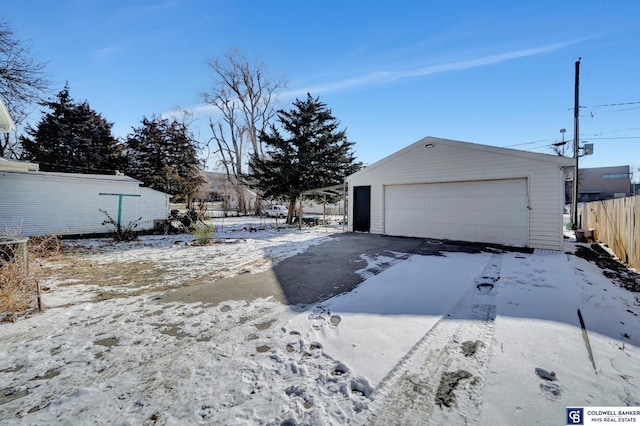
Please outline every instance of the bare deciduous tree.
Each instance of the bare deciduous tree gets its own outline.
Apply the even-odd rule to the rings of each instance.
[[[203,93],[203,98],[206,103],[212,105],[221,114],[218,120],[210,119],[210,128],[212,132],[211,142],[215,145],[214,152],[220,157],[220,163],[237,194],[239,211],[246,214],[246,205],[241,177],[244,171],[242,166],[247,162],[249,152],[245,152],[246,144],[250,143],[251,152],[262,158],[264,153],[259,136],[275,114],[275,95],[277,90],[286,86],[284,79],[274,80],[266,74],[266,66],[262,63],[251,64],[238,50],[231,50],[224,57],[211,60],[207,63],[214,73],[214,80],[210,90]],[[256,209],[261,207],[256,203]]]
[[[15,123],[19,124],[25,120],[32,106],[38,102],[50,84],[44,73],[46,63],[38,61],[29,48],[16,38],[7,21],[0,21],[0,94]],[[19,157],[19,144],[17,140],[17,133],[5,133],[0,139],[0,157]]]

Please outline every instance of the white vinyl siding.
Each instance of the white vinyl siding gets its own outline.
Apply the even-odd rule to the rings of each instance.
[[[139,207],[139,211],[137,217],[142,217],[141,225],[142,229],[152,229],[157,221],[167,220],[170,208],[170,195],[150,188],[143,187],[139,187],[140,196]]]
[[[562,212],[564,201],[564,165],[571,166],[571,159],[544,154],[531,153],[515,150],[428,137],[415,143],[391,155],[348,177],[349,191],[349,200],[351,200],[353,186],[371,185],[371,232],[381,234],[388,233],[385,221],[385,187],[396,185],[464,182],[512,179],[525,179],[528,183],[528,208],[529,228],[528,247],[561,250],[563,246],[562,225]],[[349,215],[354,214],[352,205],[348,211]],[[432,148],[426,148],[426,144],[433,144]],[[462,239],[469,241],[471,237]]]
[[[106,211],[115,221],[118,217],[118,196],[100,195],[100,193],[126,194],[137,195],[123,197],[121,209],[121,225],[125,226],[143,216],[143,221],[136,230],[153,229],[154,219],[168,217],[168,195],[139,187],[140,181],[124,176],[89,175],[41,172],[22,172],[0,171],[0,228],[15,231],[26,236],[43,235],[61,233],[69,235],[112,232],[112,228],[101,223],[108,217],[100,210]]]

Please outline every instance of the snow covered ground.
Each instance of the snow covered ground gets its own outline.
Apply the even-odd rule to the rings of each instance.
[[[12,323],[0,324],[0,424],[223,424],[227,425],[376,424],[565,424],[565,406],[640,406],[640,295],[621,288],[596,265],[572,254],[578,245],[566,239],[566,252],[444,253],[444,257],[413,255],[400,262],[396,253],[376,258],[362,256],[362,284],[353,291],[312,306],[285,306],[270,297],[249,302],[231,301],[216,305],[157,302],[158,292],[199,282],[204,278],[259,272],[282,260],[323,242],[342,228],[275,229],[260,219],[227,219],[214,235],[218,245],[189,246],[190,236],[143,237],[138,243],[111,244],[98,240],[75,241],[75,251],[44,263],[50,274],[42,301],[50,307],[43,313]],[[586,337],[580,326],[579,309],[587,328]],[[394,265],[373,275],[386,262]]]

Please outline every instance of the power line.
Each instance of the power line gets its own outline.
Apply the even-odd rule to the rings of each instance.
[[[517,144],[510,145],[504,146],[508,148],[512,147],[528,145],[535,144],[537,143],[550,141],[550,139],[541,139],[543,140],[538,140],[521,143]]]
[[[633,139],[640,139],[640,136],[630,136],[626,137],[588,137],[590,141],[591,140],[614,140]]]
[[[635,101],[631,102],[615,103],[608,104],[594,105],[591,107],[601,107],[618,106],[629,105],[640,104],[640,101]]]
[[[536,140],[509,145],[505,145],[504,147],[509,148],[514,147],[531,145],[545,142],[549,142],[549,144],[531,148],[531,149],[535,149],[547,147],[551,147],[555,144],[561,142],[554,139],[539,139],[541,140]],[[640,139],[640,136],[630,136],[610,137],[606,137],[598,136],[598,134],[592,135],[582,135],[580,139],[595,140],[627,140]],[[625,131],[632,130],[640,130],[640,128],[632,128],[628,129],[611,130],[607,133],[612,133]],[[571,139],[567,139],[564,143],[571,143]],[[572,138],[572,135],[567,135],[568,138]],[[598,133],[602,136],[602,132]]]
[[[602,112],[609,113],[614,112],[629,111],[633,110],[640,109],[640,106],[636,106],[638,107],[624,108],[612,110],[604,111]]]
[[[640,101],[633,101],[631,102],[624,102],[604,104],[594,105],[590,106],[580,105],[578,109],[588,109],[609,107],[620,106],[636,105],[640,104]],[[627,108],[608,111],[609,112],[627,111],[630,110],[639,109],[640,107],[635,107],[631,108]],[[567,110],[574,110],[574,108],[567,108]]]
[[[535,150],[543,148],[550,148],[554,146],[553,144],[549,144],[547,145],[543,145],[531,148],[529,149],[534,150]]]

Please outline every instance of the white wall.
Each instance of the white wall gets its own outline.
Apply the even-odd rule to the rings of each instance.
[[[152,229],[156,221],[166,220],[168,218],[170,210],[170,195],[150,188],[140,187],[139,189],[141,197],[140,200],[138,217],[142,217],[141,229]]]
[[[392,184],[449,182],[457,182],[498,179],[526,178],[529,183],[530,210],[529,219],[529,247],[562,250],[563,245],[562,228],[562,210],[564,202],[564,163],[570,163],[570,159],[548,155],[428,137],[397,152],[348,177],[349,193],[349,227],[353,230],[353,187],[371,185],[371,233],[385,234],[384,201],[384,186]],[[426,144],[432,144],[432,148],[427,148]]]
[[[107,217],[100,210],[106,211],[115,221],[118,217],[118,196],[100,195],[100,193],[129,194],[137,196],[126,196],[122,198],[121,225],[126,226],[144,214],[146,223],[136,229],[152,229],[155,216],[151,216],[151,211],[157,209],[162,211],[163,218],[167,218],[168,208],[160,207],[158,202],[151,202],[154,208],[141,207],[141,189],[137,180],[124,176],[91,175],[39,172],[22,172],[0,171],[0,230],[18,231],[23,235],[27,236],[63,233],[68,235],[112,232],[113,228],[102,224]]]

